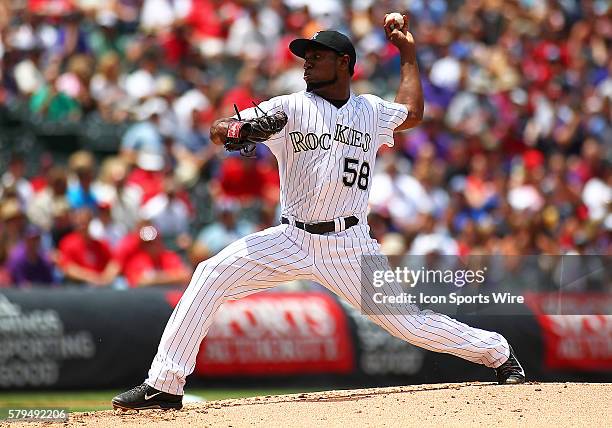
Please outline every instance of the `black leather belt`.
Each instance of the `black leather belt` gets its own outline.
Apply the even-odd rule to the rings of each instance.
[[[331,221],[315,223],[306,223],[295,220],[295,227],[296,227],[312,234],[322,234],[334,232],[336,231],[335,222]],[[344,217],[345,226],[345,230],[353,226],[357,225],[359,221],[357,217],[354,216]],[[284,224],[290,224],[290,220],[285,217],[281,217],[281,222]]]

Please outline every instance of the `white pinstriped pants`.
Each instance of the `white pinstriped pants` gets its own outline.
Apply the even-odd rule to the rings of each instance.
[[[310,234],[293,226],[283,224],[245,237],[231,244],[212,258],[198,265],[188,287],[168,321],[146,381],[150,386],[168,393],[182,395],[186,377],[194,370],[197,353],[201,343],[212,323],[215,314],[224,301],[243,297],[294,279],[311,279],[321,284],[361,310],[361,255],[380,255],[379,245],[369,235],[369,226],[361,224],[338,233],[323,235]],[[411,306],[385,315],[369,315],[370,319],[395,336],[425,349],[451,354],[490,367],[499,367],[509,356],[509,344],[500,334],[470,327],[445,315]],[[364,269],[387,269],[387,266],[364,266]]]

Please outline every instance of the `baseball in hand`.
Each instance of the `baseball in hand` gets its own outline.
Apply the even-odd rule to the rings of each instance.
[[[404,24],[404,20],[403,16],[399,13],[395,12],[388,14],[385,19],[385,24],[386,26],[389,22],[394,21],[393,22],[390,26],[391,31],[402,28]]]

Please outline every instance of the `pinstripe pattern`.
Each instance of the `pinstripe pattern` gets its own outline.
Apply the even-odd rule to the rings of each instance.
[[[504,338],[498,334],[470,327],[451,318],[428,310],[422,311],[410,304],[401,309],[389,307],[389,314],[368,316],[392,335],[416,345],[433,351],[450,353],[476,363],[484,364],[492,367],[501,364],[508,357],[508,347]],[[333,245],[328,238],[321,244],[320,260],[315,255],[315,264],[318,273],[317,280],[356,307],[367,313],[376,313],[376,307],[362,307],[361,290],[354,283],[354,278],[361,278],[361,269],[371,274],[375,270],[386,270],[390,269],[387,263],[376,263],[387,259],[383,257],[364,257],[365,266],[361,266],[361,255],[376,255],[380,253],[377,243],[368,236],[366,225],[351,228],[332,237]],[[364,289],[365,295],[372,295],[374,291],[372,284],[359,284],[370,289]],[[403,290],[396,284],[391,293],[398,294]]]
[[[338,108],[315,94],[302,91],[292,94],[273,98],[260,104],[261,109],[272,113],[281,109],[288,113],[288,123],[283,131],[265,142],[277,158],[281,181],[280,198],[283,215],[296,218],[306,222],[326,221],[358,213],[366,213],[371,177],[377,150],[381,144],[393,145],[393,129],[405,120],[408,114],[405,106],[385,101],[373,95],[351,95],[346,104]],[[371,168],[367,187],[364,191],[357,186],[348,187],[342,182],[346,174],[344,160],[347,156],[358,161],[360,167],[365,160]],[[325,133],[331,135],[330,148],[326,150],[320,145],[313,150],[306,149],[295,152],[289,134],[297,131],[302,137],[311,134],[320,139]],[[371,138],[370,148],[366,151],[361,147],[334,140],[337,124],[351,129],[345,137],[352,141],[353,132],[360,134],[362,144],[366,134]],[[253,107],[240,112],[242,118],[252,118],[258,114]],[[301,148],[307,147],[303,141]]]
[[[197,349],[212,323],[214,314],[225,300],[237,296],[231,296],[238,290],[240,298],[274,286],[281,282],[285,282],[294,278],[296,270],[310,271],[312,263],[308,254],[303,248],[305,237],[297,235],[294,231],[283,233],[287,226],[281,225],[246,237],[231,244],[214,257],[198,265],[189,285],[174,311],[162,336],[156,357],[149,372],[148,383],[157,389],[167,391],[182,391],[186,376],[193,371]]]
[[[260,105],[264,111],[274,112],[282,108],[290,118],[284,130],[265,142],[278,160],[281,189],[280,196],[282,215],[306,222],[326,221],[352,215],[360,218],[360,224],[341,232],[323,235],[312,235],[291,225],[281,225],[250,235],[231,244],[214,257],[198,265],[186,291],[170,317],[148,375],[146,383],[159,390],[182,395],[186,377],[194,370],[197,351],[223,301],[241,298],[294,279],[310,279],[316,281],[364,312],[378,313],[361,299],[361,287],[374,287],[361,281],[361,271],[389,269],[385,257],[361,258],[362,255],[381,255],[378,243],[369,237],[369,228],[364,222],[370,186],[370,177],[362,177],[361,186],[345,184],[345,159],[350,158],[359,169],[367,161],[371,173],[374,168],[376,153],[381,144],[393,146],[393,129],[405,120],[408,114],[405,106],[384,101],[372,95],[351,96],[346,104],[340,108],[311,93],[300,92],[274,98]],[[369,316],[372,320],[393,335],[428,350],[447,353],[491,367],[498,367],[508,358],[509,350],[506,340],[499,334],[470,327],[447,316],[410,305],[400,309],[389,307],[386,314]],[[240,112],[243,119],[255,116],[254,108]],[[367,147],[366,134],[372,137]]]

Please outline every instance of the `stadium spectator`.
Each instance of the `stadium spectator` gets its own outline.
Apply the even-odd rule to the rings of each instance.
[[[210,108],[211,102],[207,94],[209,91],[211,80],[208,76],[202,73],[197,73],[189,83],[193,86],[177,97],[173,104],[173,108],[179,122],[179,126],[183,129],[190,129],[197,123],[194,123],[194,112],[203,112]]]
[[[113,221],[111,206],[109,202],[101,202],[98,206],[95,217],[91,221],[89,228],[91,230],[91,234],[99,239],[108,243],[113,249],[127,233],[128,230],[125,224]]]
[[[3,190],[12,187],[15,189],[20,202],[23,206],[27,205],[33,193],[33,190],[30,182],[26,177],[25,160],[22,154],[18,153],[13,153],[8,164],[7,171],[3,173],[0,179],[2,184]]]
[[[137,154],[137,160],[136,165],[129,174],[127,178],[127,184],[131,186],[136,186],[142,194],[141,200],[141,204],[145,204],[149,200],[163,191],[164,185],[166,162],[165,157],[157,151],[139,150]]]
[[[150,225],[141,227],[138,232],[138,244],[135,250],[129,257],[124,264],[122,273],[131,287],[164,286],[187,286],[191,272],[181,259],[179,255],[171,251],[164,246],[160,235],[156,228]]]
[[[50,231],[52,245],[53,249],[57,249],[60,241],[67,235],[73,231],[74,227],[72,222],[70,206],[67,201],[63,200],[52,202],[52,221]]]
[[[87,207],[82,207],[73,212],[74,231],[63,237],[59,243],[58,265],[65,276],[66,280],[96,286],[106,286],[112,284],[120,270],[119,264],[114,258],[110,245],[94,234],[98,231],[91,227],[93,216],[91,209]]]
[[[40,42],[33,35],[31,40],[25,42],[27,46],[21,46],[20,50],[22,51],[23,57],[15,66],[13,70],[13,76],[15,83],[17,89],[21,95],[28,97],[37,92],[45,83],[45,77],[42,72],[41,67],[41,55],[43,52],[43,47]]]
[[[129,101],[126,93],[120,85],[119,81],[121,68],[120,57],[116,52],[112,51],[106,53],[100,57],[96,71],[90,82],[90,90],[92,98],[97,102],[99,113],[104,120],[110,123],[114,123],[127,120],[128,116]]]
[[[132,99],[145,102],[151,97],[155,95],[155,81],[159,75],[158,52],[151,46],[142,46],[145,50],[137,59],[138,67],[126,76],[122,83],[124,89]]]
[[[69,167],[75,178],[69,182],[67,194],[68,201],[72,209],[77,209],[85,207],[96,210],[98,203],[91,187],[95,177],[95,161],[91,152],[81,150],[72,154],[69,160]]]
[[[278,174],[275,169],[269,168],[265,160],[258,160],[254,161],[240,156],[230,156],[224,160],[219,172],[211,184],[211,191],[216,199],[228,199],[245,205],[249,205],[259,200],[277,200],[278,196],[267,196],[273,192],[278,193]]]
[[[114,253],[116,259],[119,263],[121,267],[121,271],[123,271],[126,265],[130,260],[132,256],[136,254],[141,242],[140,233],[141,229],[147,226],[153,227],[152,223],[148,220],[140,219],[136,224],[136,226],[127,233],[119,242],[115,248]]]
[[[68,203],[67,192],[68,180],[67,175],[64,169],[60,167],[53,167],[49,172],[46,179],[48,185],[37,193],[33,197],[27,208],[27,214],[30,221],[40,227],[45,231],[49,231],[52,227],[55,205],[63,202]]]
[[[28,225],[25,230],[23,240],[14,247],[9,255],[6,265],[13,284],[19,287],[31,285],[48,285],[54,283],[54,270],[52,262],[41,246],[41,239],[42,231],[36,226],[32,225]]]
[[[398,161],[392,156],[381,157],[382,171],[374,175],[370,202],[374,211],[388,215],[392,220],[393,224],[400,229],[411,230],[414,226],[418,213],[432,210],[431,204],[421,183],[412,175],[407,174],[409,167],[408,162],[404,160]]]
[[[36,90],[29,101],[30,110],[44,119],[57,122],[64,121],[75,121],[81,118],[82,112],[78,101],[62,90],[59,79],[60,71],[59,63],[49,63],[44,72],[46,82]]]
[[[32,190],[35,195],[46,188],[48,184],[48,180],[50,172],[54,165],[54,161],[53,156],[50,152],[46,151],[40,156],[38,167],[36,171],[34,176],[29,179]]]
[[[0,231],[0,263],[4,263],[15,246],[21,241],[27,222],[18,199],[14,196],[9,198],[4,199],[0,205],[0,221],[2,224]]]
[[[65,72],[58,77],[57,82],[57,90],[69,96],[77,102],[81,111],[85,113],[92,111],[95,107],[94,102],[90,94],[90,82],[93,72],[93,67],[92,60],[89,56],[80,54],[70,57]]]
[[[456,242],[449,234],[448,231],[438,226],[434,216],[428,213],[419,214],[418,225],[419,232],[416,236],[409,250],[409,254],[426,255],[431,254],[452,255],[456,255],[460,252]]]
[[[205,227],[199,232],[190,252],[191,263],[195,266],[200,262],[213,256],[234,241],[247,235],[255,231],[254,225],[247,221],[238,218],[239,212],[239,205],[233,202],[227,201],[217,205],[217,215],[218,221]]]
[[[122,139],[120,149],[120,153],[123,159],[130,165],[137,163],[137,157],[140,152],[145,152],[163,156],[164,152],[163,138],[159,129],[160,115],[166,106],[153,100],[142,105],[136,114],[138,121],[131,126],[126,132]]]
[[[80,54],[85,54],[89,53],[89,47],[87,37],[86,28],[80,24],[84,23],[84,14],[79,10],[72,7],[68,11],[59,17],[59,23],[56,40],[53,49],[58,56],[64,60]]]
[[[96,200],[100,201],[100,204],[109,204],[113,222],[124,227],[128,231],[134,228],[139,218],[138,212],[142,197],[142,191],[137,185],[127,185],[128,166],[119,156],[112,156],[106,158],[101,166],[98,178],[92,187]]]
[[[254,92],[254,86],[257,70],[253,67],[248,67],[248,65],[241,69],[237,79],[236,85],[223,95],[221,102],[220,109],[218,114],[223,117],[227,117],[235,114],[234,103],[240,111],[252,106],[252,103],[257,103],[261,101]]]
[[[164,180],[164,190],[147,201],[141,208],[139,213],[141,218],[145,220],[149,220],[163,237],[168,239],[179,240],[188,238],[189,227],[189,223],[191,215],[188,197],[177,185],[173,177],[167,175]]]

